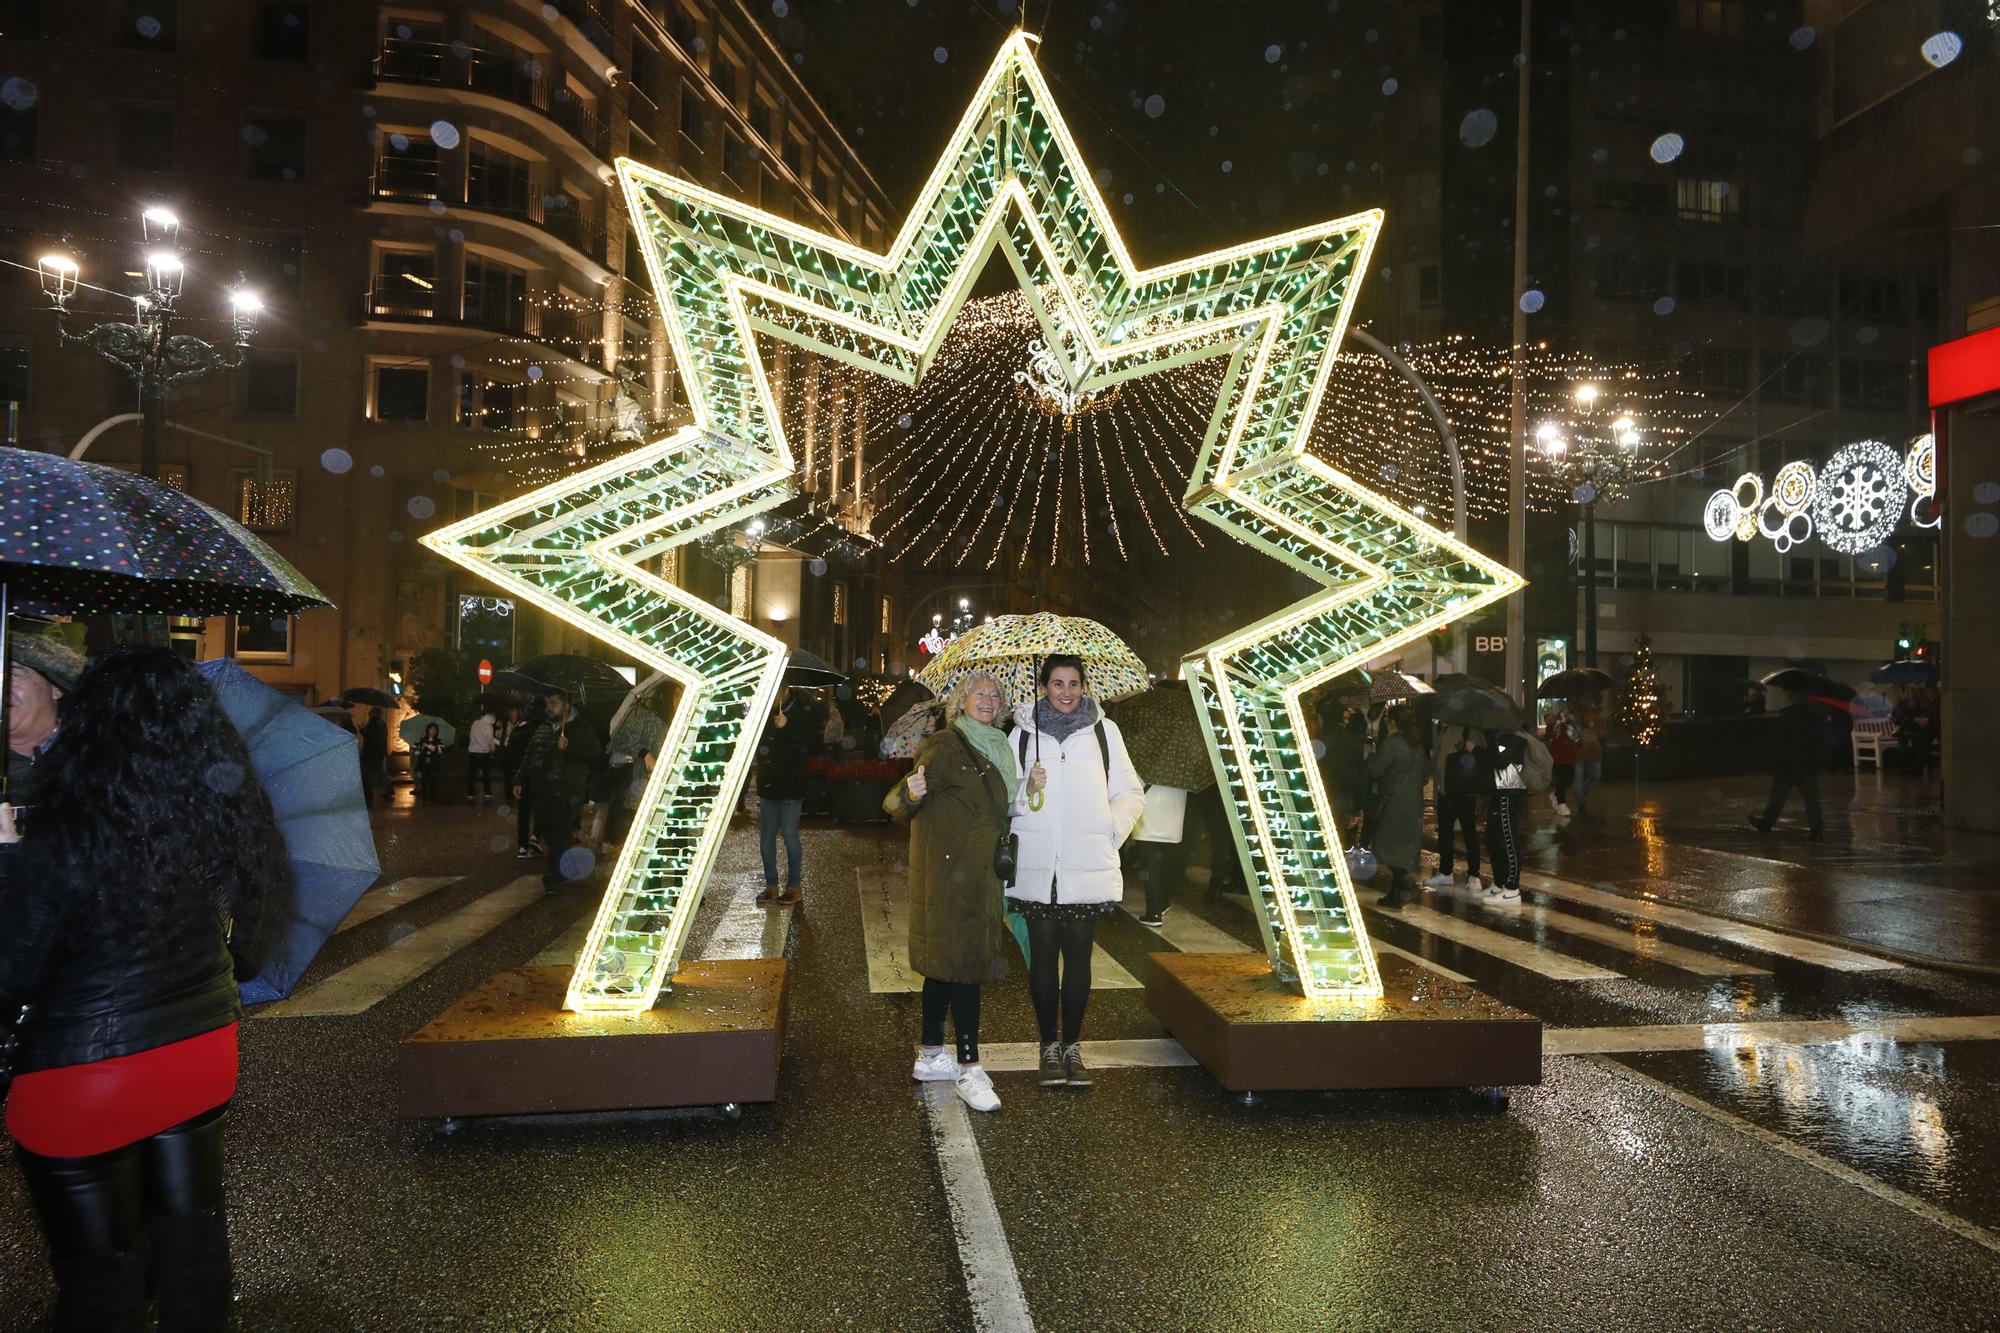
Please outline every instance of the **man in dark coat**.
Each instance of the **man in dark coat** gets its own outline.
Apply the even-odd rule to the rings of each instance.
[[[1810,840],[1821,841],[1824,835],[1823,817],[1817,779],[1822,756],[1822,724],[1804,702],[1796,699],[1777,712],[1778,735],[1774,750],[1775,765],[1770,796],[1764,814],[1749,816],[1749,822],[1761,832],[1770,833],[1780,815],[1792,787],[1798,787],[1805,803]]]
[[[800,818],[807,787],[807,757],[820,742],[819,727],[823,726],[809,700],[785,687],[758,746],[756,790],[760,801],[760,845],[764,875],[764,890],[757,901],[799,902],[801,897],[802,861]],[[777,874],[777,841],[782,834],[786,850],[787,873],[781,894]]]
[[[66,693],[73,691],[85,665],[83,657],[57,638],[16,625],[10,629],[11,667],[7,683],[8,749],[6,760],[6,797],[16,807],[32,807],[40,778],[37,763],[54,741],[59,728],[60,704]]]
[[[580,808],[587,798],[593,777],[604,756],[601,741],[589,723],[571,706],[565,693],[553,692],[547,698],[551,724],[536,730],[517,777],[514,793],[519,800],[525,790],[532,793],[535,830],[546,846],[546,860],[542,878],[546,891],[553,892],[566,880],[561,860],[570,850]]]
[[[360,764],[365,806],[373,807],[378,793],[386,796],[388,789],[387,763],[389,751],[389,732],[381,707],[370,707],[367,723],[360,730]]]

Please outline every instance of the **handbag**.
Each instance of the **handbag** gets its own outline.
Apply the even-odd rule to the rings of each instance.
[[[1018,834],[1008,831],[998,835],[992,858],[992,872],[1003,886],[1011,886],[1015,881],[1017,873],[1019,840]],[[982,785],[985,786],[985,770],[992,767],[964,735],[955,732],[961,744],[974,761],[975,769],[980,772]],[[1008,820],[1004,798],[996,807],[996,819],[1004,823]]]

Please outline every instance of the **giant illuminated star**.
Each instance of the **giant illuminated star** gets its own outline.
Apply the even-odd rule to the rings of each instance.
[[[680,681],[684,697],[578,962],[567,1001],[575,1009],[649,1008],[671,975],[754,748],[745,742],[769,709],[785,664],[785,645],[662,580],[646,567],[665,550],[779,503],[792,492],[794,465],[756,339],[762,334],[913,385],[931,362],[986,260],[998,249],[1015,270],[1070,387],[1079,393],[1215,355],[1228,358],[1221,396],[1187,497],[1190,509],[1313,578],[1324,591],[1189,661],[1210,724],[1212,757],[1225,784],[1274,965],[1314,996],[1380,990],[1313,764],[1299,754],[1299,696],[1316,682],[1506,594],[1517,578],[1302,452],[1381,214],[1362,214],[1149,270],[1134,266],[1031,56],[1031,37],[1017,33],[1002,46],[889,252],[879,255],[625,159],[618,172],[693,409],[694,424],[657,443],[429,535],[432,548]]]

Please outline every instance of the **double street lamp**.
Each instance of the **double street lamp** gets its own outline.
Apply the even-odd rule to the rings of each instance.
[[[142,213],[143,287],[130,297],[134,312],[132,322],[101,321],[80,334],[70,331],[68,303],[79,288],[81,269],[74,257],[54,252],[38,261],[42,286],[54,309],[61,343],[89,348],[135,379],[142,421],[141,474],[158,477],[160,436],[168,398],[173,387],[215,372],[241,368],[262,306],[256,295],[240,285],[229,292],[233,355],[196,336],[173,331],[182,317],[176,307],[186,278],[178,218],[166,208],[152,207]]]
[[[1596,385],[1583,384],[1573,392],[1574,412],[1567,423],[1545,422],[1535,434],[1552,473],[1568,487],[1581,512],[1583,532],[1581,563],[1583,568],[1585,613],[1584,666],[1598,665],[1598,618],[1594,513],[1598,503],[1614,503],[1625,498],[1636,475],[1637,453],[1642,440],[1634,418],[1608,405]]]

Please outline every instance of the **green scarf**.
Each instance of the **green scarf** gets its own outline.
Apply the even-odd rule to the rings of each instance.
[[[968,714],[960,713],[953,725],[976,749],[993,763],[1004,781],[1007,800],[1011,803],[1015,795],[1018,779],[1015,757],[1005,735],[999,728],[980,722]]]

